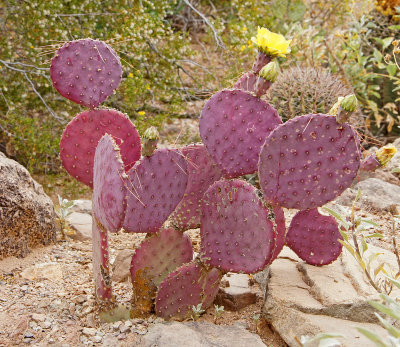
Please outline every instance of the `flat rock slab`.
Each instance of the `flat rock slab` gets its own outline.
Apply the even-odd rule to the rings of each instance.
[[[25,269],[20,275],[25,279],[34,280],[47,279],[58,283],[63,281],[63,272],[62,265],[55,262],[50,262],[48,263],[42,263],[31,266]]]
[[[360,182],[351,189],[346,190],[341,196],[336,199],[336,203],[346,206],[351,206],[357,194],[359,187],[361,190],[361,197],[357,205],[366,210],[387,211],[397,214],[400,209],[400,186],[393,184],[387,182],[377,178],[369,178]]]
[[[76,212],[72,212],[67,218],[68,223],[75,233],[67,235],[71,238],[80,241],[91,240],[92,238],[92,216],[87,213]]]
[[[343,251],[338,260],[328,266],[318,267],[309,265],[300,260],[291,250],[285,247],[279,257],[270,267],[270,276],[267,284],[266,299],[263,312],[266,319],[285,341],[288,345],[293,346],[297,345],[295,337],[308,336],[314,336],[319,333],[339,333],[345,337],[340,339],[345,347],[358,346],[375,346],[370,341],[357,331],[356,327],[363,327],[372,331],[383,337],[387,336],[387,332],[378,324],[372,307],[366,301],[379,299],[377,292],[369,285],[361,268],[347,251]],[[380,261],[385,261],[394,266],[396,261],[394,254],[377,247],[371,246],[369,252],[383,252]],[[394,298],[399,294],[397,290],[393,294]],[[378,265],[372,263],[372,268]]]
[[[214,303],[220,306],[224,306],[224,310],[225,309],[233,311],[237,311],[249,305],[256,303],[258,298],[262,296],[261,290],[247,274],[229,273],[223,277],[221,283],[223,284],[220,288]]]
[[[143,336],[143,347],[174,347],[178,346],[193,347],[264,347],[266,346],[258,335],[249,332],[241,327],[233,326],[216,325],[211,323],[201,322],[186,322],[184,323],[174,322],[164,323],[156,324],[150,327],[147,334]]]
[[[78,200],[74,200],[74,204],[72,208],[71,209],[73,212],[86,213],[91,215],[92,213],[92,202],[91,200],[79,199]]]
[[[131,265],[132,257],[135,252],[135,250],[129,249],[126,249],[119,251],[112,266],[113,271],[112,275],[112,279],[113,281],[122,282],[126,281],[130,276],[130,269]]]

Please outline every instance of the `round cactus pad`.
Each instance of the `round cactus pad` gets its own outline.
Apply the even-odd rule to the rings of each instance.
[[[360,150],[359,141],[355,132],[348,123],[338,124],[333,116],[318,114],[312,114],[294,118],[278,127],[268,136],[260,153],[259,170],[260,184],[266,200],[271,204],[288,208],[305,209],[321,206],[337,197],[350,185],[357,174],[360,164]]]
[[[162,230],[158,233],[154,234],[144,240],[135,251],[132,259],[130,271],[131,271],[132,283],[135,283],[135,279],[136,273],[140,270],[146,270],[147,275],[157,287],[167,275],[182,264],[190,262],[193,258],[193,252],[191,240],[187,235],[171,228]]]
[[[133,288],[133,301],[137,315],[142,315],[151,311],[158,286],[167,275],[178,267],[185,263],[190,262],[193,258],[193,253],[192,244],[188,236],[180,232],[173,229],[163,229],[163,230],[146,238],[139,246],[136,250],[132,258],[130,270]]]
[[[185,193],[183,198],[171,216],[171,222],[175,229],[183,231],[200,227],[201,204],[204,193],[210,185],[221,178],[222,174],[220,170],[208,153],[204,145],[199,144],[197,145],[190,145],[183,148],[181,150],[188,163],[188,182]]]
[[[305,210],[299,211],[292,219],[286,238],[286,245],[292,249],[298,256],[309,264],[320,266],[330,264],[338,258],[342,250],[342,244],[338,241],[343,239],[339,231],[337,222],[334,217],[321,215],[317,209]]]
[[[68,172],[76,179],[92,188],[93,188],[93,168],[95,152],[98,143],[104,134],[109,134],[113,137],[121,152],[121,157],[125,167],[125,171],[129,170],[140,157],[141,150],[139,134],[132,122],[123,113],[110,109],[100,109],[96,110],[85,111],[79,114],[68,124],[63,133],[60,144],[60,157],[63,165]]]
[[[183,155],[176,150],[161,149],[154,152],[153,156],[141,158],[128,173],[127,186],[128,191],[127,196],[127,207],[125,219],[123,225],[124,229],[128,232],[157,232],[182,199],[186,188],[188,178],[187,169],[187,163]]]
[[[90,108],[94,108],[100,105],[119,85],[121,81],[122,69],[120,61],[114,50],[104,42],[90,39],[82,39],[64,44],[56,53],[51,62],[50,75],[54,86],[61,95],[74,102]]]
[[[254,173],[257,169],[258,160],[261,147],[272,130],[282,122],[276,110],[266,102],[258,98],[247,92],[240,90],[224,90],[217,93],[208,100],[202,111],[199,124],[201,137],[208,151],[214,160],[221,168],[225,177],[232,178],[247,174]]]
[[[227,180],[215,182],[206,192],[203,199],[201,225],[201,247],[202,259],[206,264],[217,267],[225,271],[251,273],[256,272],[264,268],[274,249],[274,235],[273,224],[268,218],[268,209],[264,208],[258,198],[255,187],[241,180]]]
[[[120,156],[119,149],[111,136],[106,133],[99,142],[95,152],[94,167],[93,211],[97,219],[105,229],[111,232],[116,232],[121,228],[125,213],[125,205],[126,189],[124,183],[124,170],[123,163]]]
[[[156,300],[156,314],[165,319],[180,319],[190,318],[193,313],[192,308],[202,303],[201,309],[206,310],[211,305],[214,300],[219,288],[219,284],[222,276],[219,271],[215,268],[208,271],[200,264],[196,262],[183,265],[168,275],[161,284],[158,290]]]

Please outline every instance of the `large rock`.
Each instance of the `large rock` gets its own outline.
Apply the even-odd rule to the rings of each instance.
[[[143,336],[143,342],[142,346],[147,347],[152,347],[156,346],[169,347],[181,346],[190,347],[262,347],[266,346],[262,341],[259,336],[249,332],[246,330],[237,326],[227,326],[219,325],[203,322],[187,322],[183,323],[175,322],[170,323],[156,324],[150,327],[147,334]]]
[[[123,282],[127,280],[130,276],[130,270],[132,257],[135,252],[135,250],[129,249],[125,249],[120,251],[119,251],[112,266],[112,280],[118,282]]]
[[[26,169],[15,161],[7,158],[4,154],[0,152],[0,259],[9,256],[23,257],[29,252],[30,248],[40,245],[47,245],[56,240],[55,214],[53,204],[50,198],[45,194],[41,185],[34,181]]]
[[[354,200],[357,194],[358,188],[360,188],[362,195],[357,205],[367,210],[386,211],[396,214],[400,211],[400,187],[377,178],[369,178],[356,184],[354,188],[348,189],[340,196],[336,200],[337,203],[345,206],[352,206]]]
[[[347,347],[366,346],[374,346],[374,344],[357,331],[356,327],[363,327],[372,331],[383,337],[387,337],[387,332],[379,325],[374,314],[374,310],[366,301],[380,298],[378,294],[368,282],[361,268],[347,251],[343,251],[339,259],[330,265],[319,267],[306,264],[297,257],[292,251],[285,247],[279,257],[270,267],[270,277],[267,284],[266,299],[263,312],[266,319],[286,342],[290,346],[297,345],[296,338],[303,336],[314,336],[319,333],[338,333],[345,337],[339,340]],[[371,246],[369,252],[382,252],[381,259],[394,266],[397,262],[394,254],[379,248]],[[372,269],[379,264],[377,262],[372,264]],[[396,297],[398,290],[391,294]]]

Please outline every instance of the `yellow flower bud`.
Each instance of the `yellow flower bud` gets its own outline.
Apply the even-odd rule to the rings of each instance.
[[[376,151],[375,150],[375,154],[382,167],[386,166],[387,164],[393,157],[397,152],[397,151],[396,147],[391,144],[382,147]]]
[[[353,112],[357,109],[358,103],[358,101],[355,95],[354,94],[350,94],[343,98],[343,99],[340,104],[341,107],[345,110],[349,112]]]
[[[264,66],[261,70],[259,74],[262,77],[266,80],[270,82],[274,82],[276,79],[279,73],[279,65],[274,61],[273,61]]]

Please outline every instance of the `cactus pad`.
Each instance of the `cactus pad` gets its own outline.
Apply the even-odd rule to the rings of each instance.
[[[255,92],[255,87],[257,82],[258,76],[258,75],[250,71],[246,73],[237,81],[233,87],[235,89],[239,89],[250,92]]]
[[[64,44],[57,52],[51,62],[50,75],[54,86],[61,95],[74,102],[90,108],[94,108],[100,105],[119,85],[121,81],[122,71],[120,60],[113,49],[105,43],[101,41],[89,39],[82,39]]]
[[[133,287],[133,301],[137,315],[142,315],[151,311],[157,288],[167,275],[181,265],[190,262],[193,258],[193,253],[192,244],[188,236],[171,228],[163,230],[157,234],[153,234],[142,242],[136,250],[133,256],[130,269]]]
[[[292,119],[278,127],[268,136],[260,153],[259,172],[260,184],[266,200],[271,204],[288,208],[305,209],[320,206],[336,198],[351,184],[356,175],[360,165],[360,150],[359,141],[355,132],[349,124],[338,124],[333,116],[318,114],[311,114]]]
[[[283,248],[285,244],[286,238],[286,231],[285,218],[283,210],[279,207],[275,207],[274,209],[273,207],[274,217],[274,248],[268,261],[268,264],[270,264],[276,259]]]
[[[185,193],[183,198],[171,216],[171,222],[175,229],[182,231],[199,227],[200,226],[201,204],[204,193],[210,185],[221,178],[222,174],[219,168],[214,162],[203,145],[199,144],[200,145],[190,145],[181,149],[183,154],[186,158],[188,163],[188,182]]]
[[[139,134],[132,122],[122,113],[115,110],[107,109],[100,109],[98,110],[85,111],[79,114],[68,124],[63,133],[60,144],[60,156],[64,167],[73,177],[92,188],[93,188],[93,168],[96,146],[103,135],[107,133],[113,136],[116,143],[120,148],[122,160],[127,172],[140,157],[141,150]]]
[[[217,267],[225,271],[253,273],[264,268],[273,251],[274,245],[274,237],[273,224],[268,218],[268,210],[263,207],[257,196],[256,188],[240,179],[230,181],[219,181],[215,183],[208,189],[203,198],[201,225],[201,247],[202,259],[206,264]]]
[[[201,137],[208,151],[214,160],[221,168],[225,177],[237,177],[246,174],[254,173],[257,169],[258,160],[261,147],[264,143],[265,139],[275,127],[282,123],[277,111],[272,106],[247,92],[240,90],[224,90],[215,94],[205,105],[202,112],[199,125]]]
[[[126,186],[128,190],[127,197],[127,206],[125,218],[123,225],[124,229],[128,232],[157,232],[182,199],[186,188],[188,176],[187,171],[187,163],[183,155],[175,150],[161,149],[154,152],[152,156],[143,158],[135,164],[133,168],[129,171]]]
[[[96,149],[94,163],[94,180],[93,203],[93,210],[95,215],[99,222],[103,225],[105,229],[111,232],[116,232],[121,228],[125,213],[125,205],[126,189],[124,185],[124,172],[123,163],[120,156],[119,149],[110,135],[106,134],[100,140]]]
[[[156,300],[156,313],[165,319],[180,319],[190,318],[192,314],[192,307],[202,303],[202,309],[204,310],[211,305],[218,291],[221,278],[220,272],[215,268],[208,271],[200,264],[196,262],[183,265],[168,275],[161,284],[158,290]]]
[[[108,246],[108,237],[107,232],[102,225],[98,223],[94,215],[92,225],[92,247],[93,267],[96,299],[100,305],[101,311],[109,309],[113,299],[111,283],[112,283],[110,274]]]
[[[343,239],[339,231],[337,222],[334,217],[321,215],[317,209],[305,210],[300,211],[293,217],[286,238],[286,243],[298,256],[309,264],[320,266],[330,264],[338,258],[342,250],[342,244],[338,241]]]

